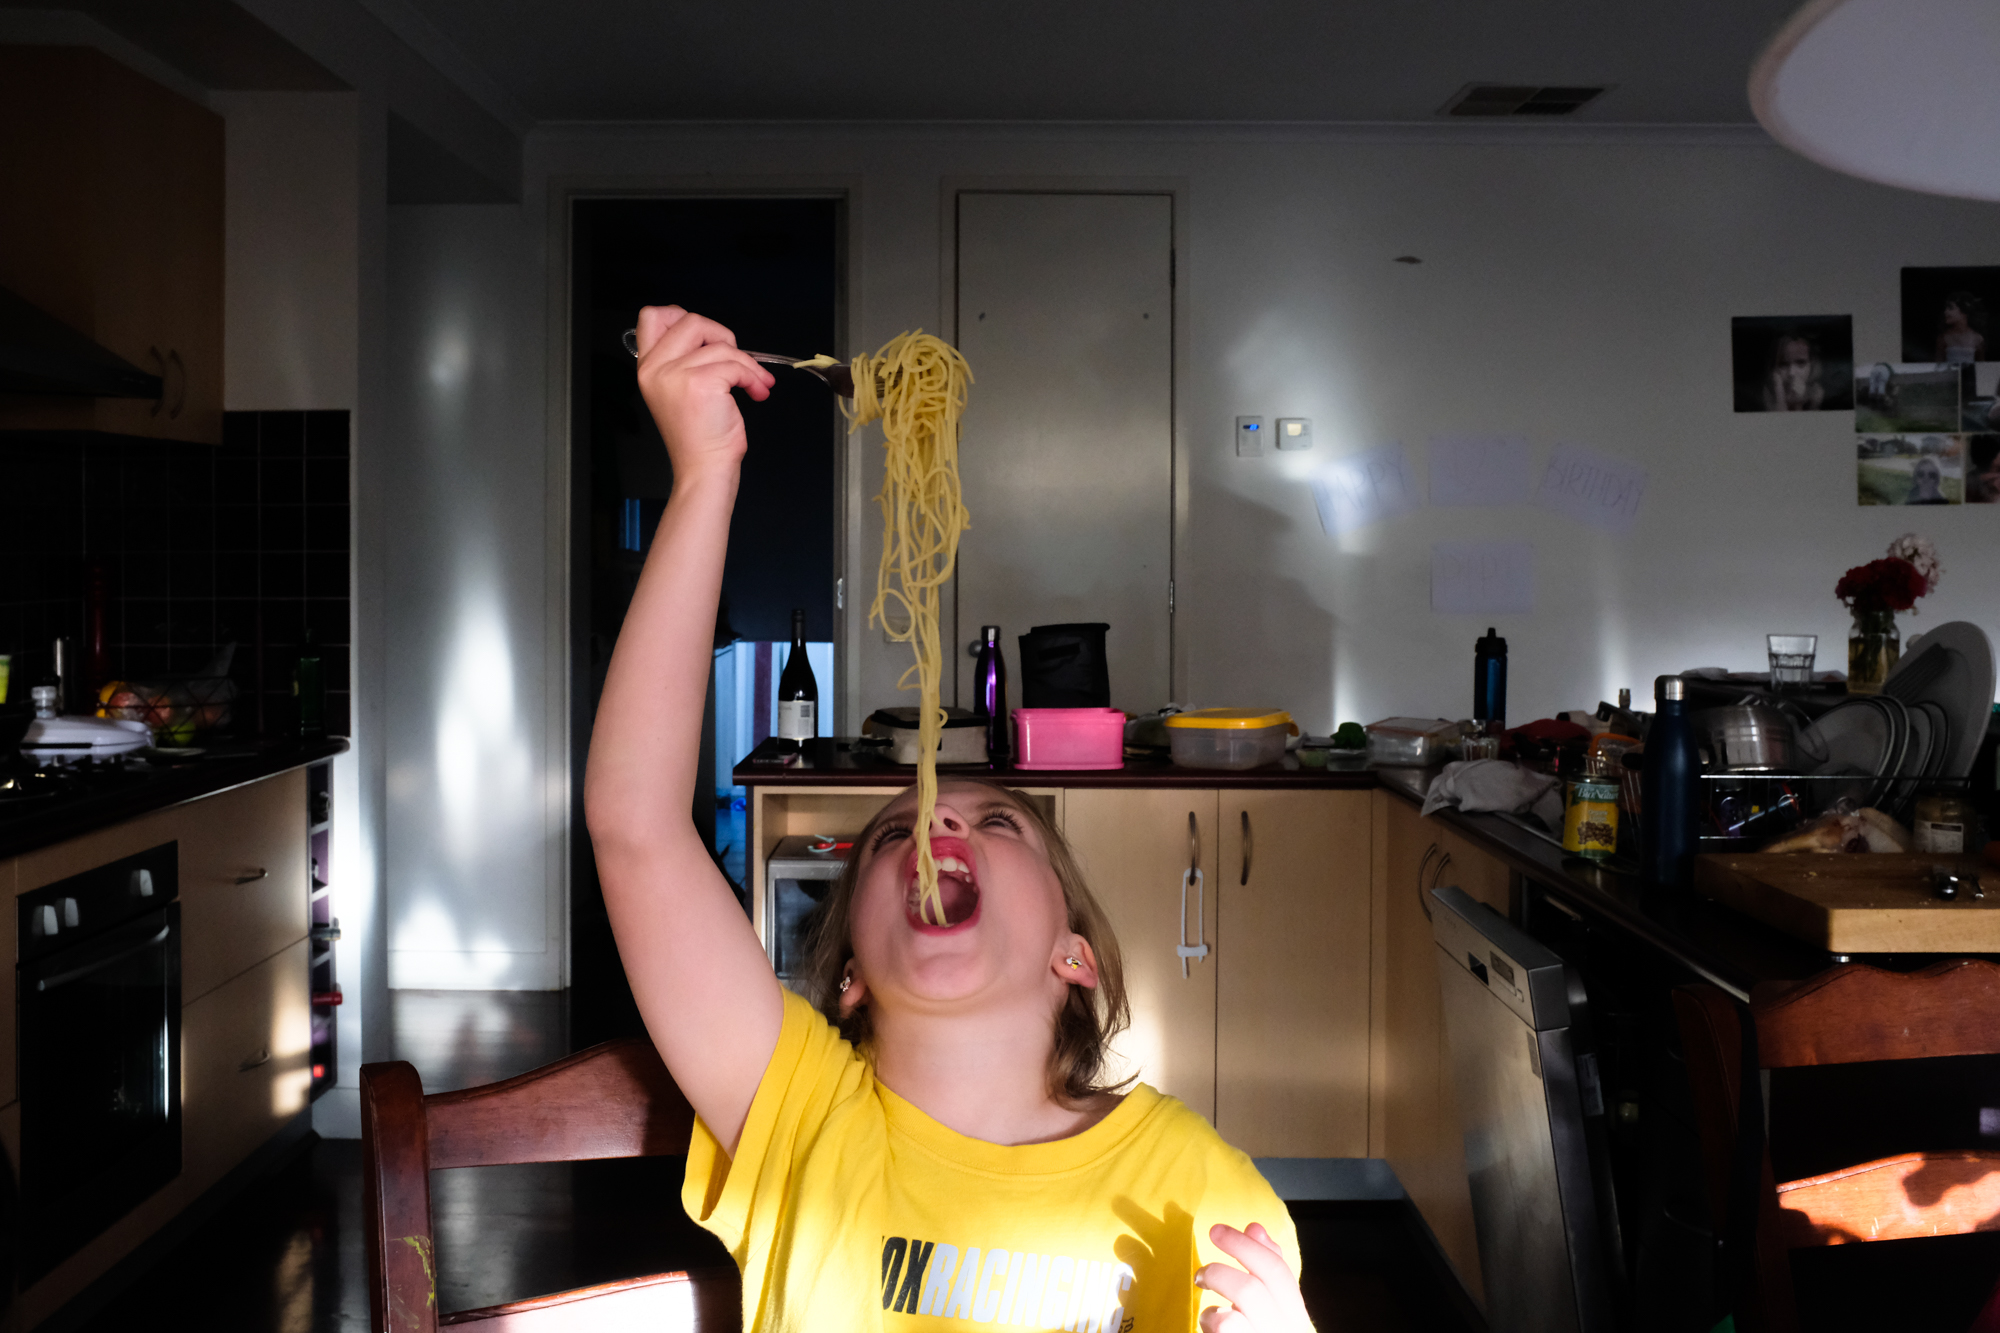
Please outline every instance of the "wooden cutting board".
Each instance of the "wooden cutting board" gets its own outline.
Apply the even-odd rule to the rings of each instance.
[[[2000,953],[2000,873],[1985,865],[1984,899],[1940,900],[1932,891],[1929,872],[1933,865],[1945,865],[1974,876],[1982,871],[1979,858],[1911,854],[1801,853],[1776,854],[1707,854],[1696,857],[1695,890],[1802,940],[1835,953]]]

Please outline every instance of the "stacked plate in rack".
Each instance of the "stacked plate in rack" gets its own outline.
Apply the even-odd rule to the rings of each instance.
[[[1800,733],[1800,752],[1814,761],[1816,776],[1852,778],[1850,782],[1828,782],[1822,795],[1825,805],[1843,797],[1895,813],[1910,803],[1925,780],[1958,781],[1968,776],[1985,732],[1993,701],[1995,670],[1992,648],[1983,631],[1968,622],[1950,622],[1913,641],[1878,695],[1856,695],[1825,713]]]

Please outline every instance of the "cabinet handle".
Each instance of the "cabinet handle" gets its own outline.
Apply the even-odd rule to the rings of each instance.
[[[1433,858],[1440,854],[1439,844],[1433,843],[1428,846],[1420,863],[1416,878],[1416,889],[1420,907],[1427,921],[1433,917],[1426,895],[1424,877]]]
[[[235,876],[234,882],[239,886],[260,881],[269,877],[269,872],[267,868],[260,867],[251,872]]]
[[[179,391],[174,403],[168,410],[168,416],[170,420],[178,418],[185,406],[188,389],[186,367],[178,351],[171,348],[167,354],[168,364],[179,371]]]
[[[166,404],[167,388],[166,382],[168,369],[167,361],[157,346],[148,346],[148,356],[156,364],[158,377],[161,382],[160,396],[150,409],[149,416],[158,417]]]
[[[1424,909],[1427,919],[1431,918],[1433,912],[1428,903],[1429,891],[1436,888],[1441,881],[1452,859],[1450,853],[1440,848],[1436,862],[1427,885],[1420,885],[1420,902]]]
[[[1189,959],[1204,959],[1210,953],[1204,937],[1205,923],[1205,893],[1203,872],[1197,867],[1192,867],[1183,875],[1180,902],[1180,941],[1176,951],[1181,963],[1183,979],[1189,979]],[[1196,889],[1195,942],[1190,944],[1188,940],[1187,915],[1187,899],[1190,880]]]
[[[1239,885],[1247,886],[1251,867],[1252,851],[1252,834],[1250,817],[1247,809],[1240,812],[1241,820],[1242,861]]]
[[[269,1062],[272,1058],[269,1046],[264,1046],[239,1062],[239,1072],[248,1072]]]
[[[1189,863],[1189,874],[1198,874],[1201,860],[1197,818],[1195,812],[1190,811],[1188,817],[1190,858]]]

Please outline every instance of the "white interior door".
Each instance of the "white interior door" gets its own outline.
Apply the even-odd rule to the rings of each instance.
[[[1172,196],[1163,194],[962,192],[957,196],[957,342],[976,377],[961,432],[960,469],[972,526],[962,539],[957,573],[955,698],[969,706],[972,659],[964,650],[984,623],[1002,626],[1013,706],[1021,700],[1016,636],[1039,624],[1106,621],[1112,704],[1133,711],[1151,710],[1170,700],[1171,627],[1173,330]]]

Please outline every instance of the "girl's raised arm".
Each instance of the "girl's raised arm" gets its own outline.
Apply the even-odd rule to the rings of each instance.
[[[645,308],[638,321],[639,385],[670,453],[674,486],[617,642],[596,718],[585,781],[586,817],[611,922],[639,1010],[672,1075],[715,1136],[732,1151],[782,1026],[782,993],[764,952],[693,822],[702,727],[729,524],[747,440],[732,388],[764,400],[775,378],[736,348],[733,333],[711,321],[670,306]]]

